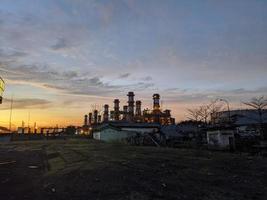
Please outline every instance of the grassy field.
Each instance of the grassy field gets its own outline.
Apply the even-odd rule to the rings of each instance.
[[[57,140],[24,142],[0,143],[0,191],[1,199],[79,199],[134,199],[138,200],[147,199],[214,199],[218,200],[245,199],[267,199],[267,158],[253,157],[247,155],[232,154],[221,152],[214,152],[186,149],[174,149],[151,147],[143,147],[127,146],[120,144],[107,144],[89,140],[80,140]]]

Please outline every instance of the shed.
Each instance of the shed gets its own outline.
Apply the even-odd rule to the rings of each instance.
[[[235,133],[236,132],[235,129],[231,128],[217,128],[219,129],[215,129],[207,130],[207,141],[208,145],[224,149],[229,149],[234,147]]]
[[[149,133],[154,133],[159,132],[160,125],[158,124],[150,124],[140,123],[114,122],[109,122],[102,124],[97,127],[94,129],[93,138],[98,140],[107,141],[119,141],[126,140],[126,139],[137,135],[141,135]]]

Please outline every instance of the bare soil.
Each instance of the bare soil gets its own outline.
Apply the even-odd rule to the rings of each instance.
[[[197,200],[214,199],[218,200],[267,199],[267,159],[262,157],[253,157],[249,155],[232,154],[223,152],[213,152],[200,150],[126,146],[121,144],[107,144],[85,139],[77,140],[26,141],[22,142],[0,143],[0,196],[2,200],[15,199],[38,199],[42,200],[53,199],[57,200],[78,199],[134,199],[138,200],[155,199],[180,199]]]

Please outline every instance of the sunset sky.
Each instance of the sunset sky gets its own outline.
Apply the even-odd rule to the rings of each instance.
[[[83,115],[89,112],[94,104],[100,105],[106,103],[112,105],[113,98],[120,98],[122,102],[126,102],[126,95],[128,91],[134,91],[137,99],[143,101],[143,108],[151,107],[153,93],[161,93],[164,108],[170,108],[177,121],[186,119],[186,108],[190,108],[219,97],[229,99],[231,107],[241,107],[241,101],[246,101],[253,97],[261,95],[267,95],[267,0],[261,0],[98,0],[0,0],[0,75],[6,82],[6,90],[4,94],[4,102],[0,107],[0,126],[7,126],[9,119],[10,98],[14,96],[14,107],[12,121],[13,125],[20,125],[22,120],[27,122],[29,112],[31,125],[36,121],[40,126],[51,125],[65,125],[70,124],[81,125],[83,121]]]

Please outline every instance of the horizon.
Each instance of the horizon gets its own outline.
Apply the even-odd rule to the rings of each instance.
[[[177,122],[187,119],[187,108],[193,108],[218,98],[228,99],[231,108],[247,108],[242,103],[258,96],[267,95],[267,22],[267,2],[259,0],[255,1],[244,0],[230,1],[178,1],[174,0],[158,1],[136,1],[132,0],[112,1],[82,1],[62,0],[54,1],[15,0],[17,1],[1,0],[0,7],[0,75],[5,81],[6,87],[3,104],[0,105],[0,126],[9,124],[10,101],[13,95],[14,101],[12,120],[13,125],[20,126],[22,121],[27,122],[30,114],[30,122],[42,126],[58,124],[60,126],[83,124],[83,118],[95,104],[102,105],[107,103],[113,108],[113,99],[118,98],[122,101],[121,108],[127,100],[126,94],[130,91],[135,92],[135,99],[143,102],[142,109],[152,107],[152,96],[155,92],[160,94],[164,109],[170,109]]]

